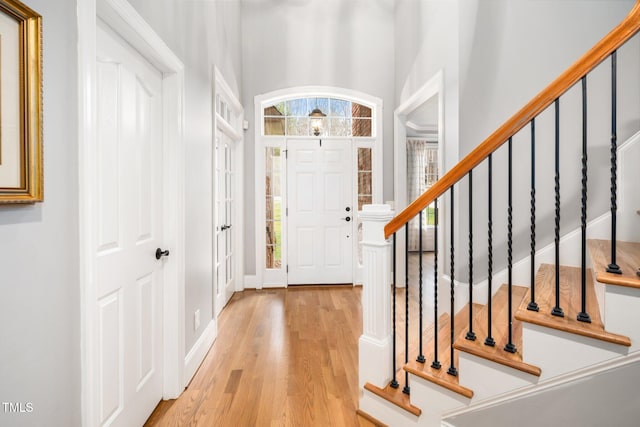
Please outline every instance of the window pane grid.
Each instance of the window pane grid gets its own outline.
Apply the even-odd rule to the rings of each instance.
[[[313,130],[310,125],[309,115],[312,110],[316,108],[320,109],[327,116],[322,119],[322,136],[372,137],[372,108],[346,100],[331,98],[316,98],[312,97],[288,100],[268,106],[263,109],[264,135],[278,135],[309,136],[313,135]]]

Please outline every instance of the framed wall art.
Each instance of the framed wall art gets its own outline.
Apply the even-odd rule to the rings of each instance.
[[[17,0],[0,0],[0,203],[35,203],[43,200],[42,124],[42,63],[41,16]]]

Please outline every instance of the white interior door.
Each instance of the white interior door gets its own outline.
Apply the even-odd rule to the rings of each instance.
[[[332,284],[353,282],[353,259],[354,219],[352,172],[352,156],[351,141],[345,140],[288,140],[287,151],[288,239],[288,284]]]
[[[142,426],[162,397],[162,327],[163,259],[156,259],[156,250],[163,246],[162,225],[162,75],[134,49],[101,23],[97,30],[97,100],[97,153],[94,226],[97,235],[95,253],[97,271],[96,284],[94,347],[92,351],[97,362],[95,384],[98,392],[94,403],[99,426]]]
[[[234,268],[234,248],[235,244],[233,223],[234,213],[234,158],[233,141],[226,134],[219,130],[216,137],[215,148],[215,183],[216,187],[215,226],[216,239],[215,258],[215,299],[215,311],[217,316],[233,294],[235,285]]]

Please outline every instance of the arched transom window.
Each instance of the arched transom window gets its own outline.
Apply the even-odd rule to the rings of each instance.
[[[357,137],[371,137],[373,132],[372,119],[372,108],[352,101],[337,98],[323,97],[307,97],[287,100],[275,103],[264,108],[264,135],[303,136],[317,136],[314,127],[314,120],[318,120],[320,127],[319,136]],[[318,118],[310,117],[310,114],[318,109],[323,115]]]

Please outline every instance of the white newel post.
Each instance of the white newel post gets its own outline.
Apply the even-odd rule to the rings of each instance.
[[[362,298],[363,332],[359,340],[359,383],[361,388],[367,382],[383,388],[391,380],[392,372],[391,364],[392,360],[391,299],[391,271],[392,243],[384,238],[384,226],[395,216],[389,205],[378,205],[365,205],[359,215],[363,225],[363,239],[362,243],[364,272]]]

